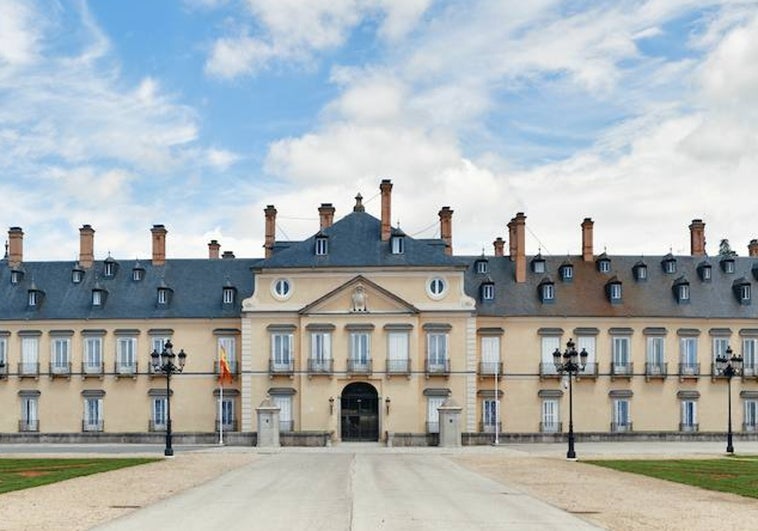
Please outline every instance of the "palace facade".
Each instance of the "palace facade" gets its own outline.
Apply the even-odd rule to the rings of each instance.
[[[705,223],[694,219],[690,225],[690,255],[611,256],[593,249],[593,221],[587,217],[580,225],[581,253],[565,257],[525,255],[526,216],[519,212],[508,224],[508,240],[496,238],[491,255],[463,256],[453,253],[453,209],[444,206],[439,212],[439,239],[415,239],[391,225],[392,182],[382,180],[380,219],[366,212],[359,194],[352,211],[338,220],[332,203],[318,206],[319,222],[310,238],[300,241],[277,241],[275,206],[266,207],[264,258],[238,258],[211,240],[207,259],[174,259],[166,256],[166,227],[153,225],[151,260],[94,259],[94,228],[81,227],[79,260],[66,262],[25,262],[22,228],[11,227],[0,279],[0,440],[151,440],[167,428],[167,381],[151,367],[150,352],[162,350],[168,340],[188,353],[184,372],[171,378],[171,416],[174,433],[185,440],[213,440],[221,427],[231,442],[251,443],[257,430],[256,409],[264,401],[278,405],[282,439],[293,444],[315,434],[323,441],[386,441],[393,444],[433,444],[439,428],[439,407],[448,400],[460,407],[464,443],[490,442],[496,432],[502,437],[556,438],[569,429],[566,378],[557,373],[552,356],[572,339],[586,354],[586,366],[573,383],[575,432],[600,437],[701,437],[725,432],[727,393],[731,388],[736,432],[751,438],[758,425],[758,304],[752,305],[752,285],[758,278],[758,241],[749,242],[747,257],[705,255]],[[744,373],[728,382],[714,362],[729,349],[743,357]],[[220,351],[226,352],[234,378],[221,392],[218,381]]]

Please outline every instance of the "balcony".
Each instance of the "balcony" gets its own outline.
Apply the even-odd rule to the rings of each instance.
[[[498,422],[497,424],[489,422],[483,422],[483,421],[479,423],[479,431],[482,433],[495,433],[497,427],[497,432],[500,433],[502,432],[502,423]]]
[[[294,430],[294,421],[292,420],[280,420],[279,422],[279,426],[280,432],[290,432]]]
[[[580,380],[584,378],[597,379],[598,377],[598,363],[594,362],[588,362],[585,367],[584,371],[579,372],[576,376],[576,380]]]
[[[388,375],[411,375],[411,364],[410,359],[386,359],[386,371]]]
[[[633,362],[611,362],[611,378],[614,379],[623,378],[630,379],[633,374]]]
[[[84,378],[91,377],[102,377],[104,374],[104,363],[90,363],[82,362],[81,367],[81,373]]]
[[[426,424],[426,433],[436,433],[438,434],[440,430],[439,423],[438,421],[433,422],[427,421]]]
[[[82,420],[82,432],[104,432],[104,420]]]
[[[549,378],[561,378],[562,374],[558,372],[553,362],[548,363],[540,363],[539,368],[540,379]]]
[[[612,422],[610,428],[611,432],[616,433],[631,432],[633,428],[633,423],[629,421],[623,422]]]
[[[238,431],[238,419],[234,419],[230,421],[224,422],[222,427],[224,432],[233,431]],[[219,433],[219,427],[220,423],[217,419],[215,422],[215,431]]]
[[[562,422],[540,422],[539,431],[542,433],[562,433]]]
[[[727,376],[719,372],[717,368],[715,363],[711,363],[711,376],[712,380],[721,379],[727,379]]]
[[[127,377],[136,378],[138,373],[138,365],[137,361],[128,363],[117,361],[114,364],[114,372],[117,378]],[[160,373],[155,373],[152,368],[152,365],[150,365],[150,371],[151,375],[160,375]]]
[[[39,363],[33,363],[23,362],[18,364],[18,376],[21,378],[39,378]]]
[[[39,432],[39,420],[23,419],[19,421],[19,432]]]
[[[680,423],[679,426],[679,431],[682,432],[689,433],[698,432],[699,430],[699,424],[697,423]]]
[[[165,420],[158,421],[150,420],[148,430],[151,432],[163,432],[167,430],[167,425]]]
[[[679,363],[679,370],[678,374],[680,379],[698,379],[700,372],[700,363],[694,363],[688,362],[686,363]]]
[[[353,359],[349,358],[347,361],[347,372],[349,375],[362,374],[372,374],[372,360],[360,359]]]
[[[742,378],[743,380],[754,379],[758,379],[758,368],[754,365],[743,365]]]
[[[294,375],[294,361],[295,360],[291,359],[287,361],[281,361],[269,360],[269,376],[279,375],[283,375],[290,376]]]
[[[0,379],[6,379],[8,374],[8,365],[1,360],[0,361]]]
[[[308,371],[309,375],[332,375],[333,371],[334,359],[320,359],[308,358]]]
[[[71,374],[71,363],[49,363],[49,374],[51,378],[60,377],[70,378]]]
[[[667,375],[667,363],[663,362],[646,362],[645,367],[645,375],[647,380],[656,378],[665,379]]]
[[[236,360],[227,360],[227,364],[231,373],[233,378],[236,378],[239,374],[239,366]],[[220,375],[220,365],[219,361],[214,361],[213,366],[213,372],[216,376]]]
[[[438,360],[429,360],[428,358],[425,362],[425,371],[427,378],[431,376],[443,376],[447,377],[450,373],[450,359]]]
[[[495,375],[500,376],[503,374],[503,363],[498,361],[499,362],[480,362],[478,368],[478,375],[481,377],[494,377]]]

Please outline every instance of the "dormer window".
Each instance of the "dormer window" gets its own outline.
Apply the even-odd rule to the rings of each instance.
[[[36,288],[33,282],[32,285],[28,292],[27,302],[29,307],[37,307],[41,305],[44,296],[44,292]]]
[[[703,262],[698,265],[697,269],[699,277],[700,277],[701,281],[706,282],[710,282],[712,278],[712,267],[708,262]]]
[[[233,287],[227,286],[223,288],[222,299],[224,304],[233,304],[235,300],[236,289]]]
[[[565,282],[569,282],[573,280],[574,273],[573,270],[573,265],[570,263],[564,263],[559,267],[559,272],[561,280]]]
[[[132,281],[139,282],[143,280],[145,276],[145,269],[137,262],[134,266],[132,270]]]
[[[538,292],[540,299],[542,303],[550,303],[554,302],[555,298],[555,287],[553,281],[549,278],[547,278],[542,280],[538,286]]]
[[[171,289],[164,284],[157,288],[157,304],[162,306],[170,303],[172,293]]]
[[[677,261],[670,252],[663,259],[661,263],[663,271],[667,274],[672,274],[676,273],[677,269]]]
[[[38,304],[38,292],[31,289],[28,293],[28,306],[32,307],[36,307]]]
[[[540,252],[532,260],[531,264],[533,272],[537,274],[545,274],[545,261],[542,257]]]
[[[618,304],[622,302],[622,283],[618,278],[614,276],[606,285],[607,294],[609,301],[613,304]]]
[[[13,269],[12,271],[11,269],[10,280],[11,284],[19,284],[23,279],[24,274],[22,270],[17,269]]]
[[[741,277],[733,282],[733,287],[734,293],[739,303],[743,305],[749,305],[751,302],[751,284],[745,277]]]
[[[324,256],[328,254],[328,236],[321,234],[316,236],[315,243],[315,254],[318,256]]]
[[[688,281],[683,277],[679,277],[674,283],[673,288],[674,294],[679,304],[685,304],[690,302],[690,286]]]
[[[733,274],[735,271],[735,263],[734,258],[730,257],[725,257],[721,259],[720,264],[723,272],[729,274]]]
[[[644,262],[640,261],[634,265],[632,269],[633,271],[633,275],[636,281],[646,281],[648,277],[647,265]]]
[[[103,273],[105,277],[111,278],[115,276],[116,270],[116,263],[113,259],[109,257],[104,263],[104,269]]]
[[[488,277],[481,285],[480,289],[481,291],[481,297],[482,301],[490,301],[494,300],[495,296],[495,288],[494,281]]]
[[[488,272],[488,261],[484,258],[479,258],[475,263],[475,270],[477,274],[487,274]]]
[[[78,284],[82,282],[83,280],[84,275],[84,271],[80,269],[77,268],[72,270],[72,281],[74,284]]]
[[[102,292],[98,290],[94,290],[92,293],[92,305],[95,306],[101,306],[102,302]]]
[[[604,252],[596,261],[598,271],[602,273],[609,273],[611,270],[611,261]]]
[[[396,255],[399,254],[404,254],[404,243],[405,237],[399,234],[397,235],[393,235],[390,240],[391,244],[391,253]]]

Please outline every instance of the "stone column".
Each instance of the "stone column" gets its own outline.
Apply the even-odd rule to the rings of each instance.
[[[449,398],[438,408],[439,416],[439,447],[459,447],[462,445],[461,440],[461,417],[462,407],[457,404],[454,399]]]
[[[276,405],[271,398],[267,398],[256,408],[258,425],[257,438],[257,447],[280,447],[279,426],[279,421],[280,407]]]

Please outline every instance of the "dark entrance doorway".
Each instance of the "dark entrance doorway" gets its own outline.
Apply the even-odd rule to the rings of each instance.
[[[341,399],[341,440],[345,442],[368,441],[377,442],[379,437],[378,400],[377,390],[370,384],[360,382],[349,384],[343,389]]]

